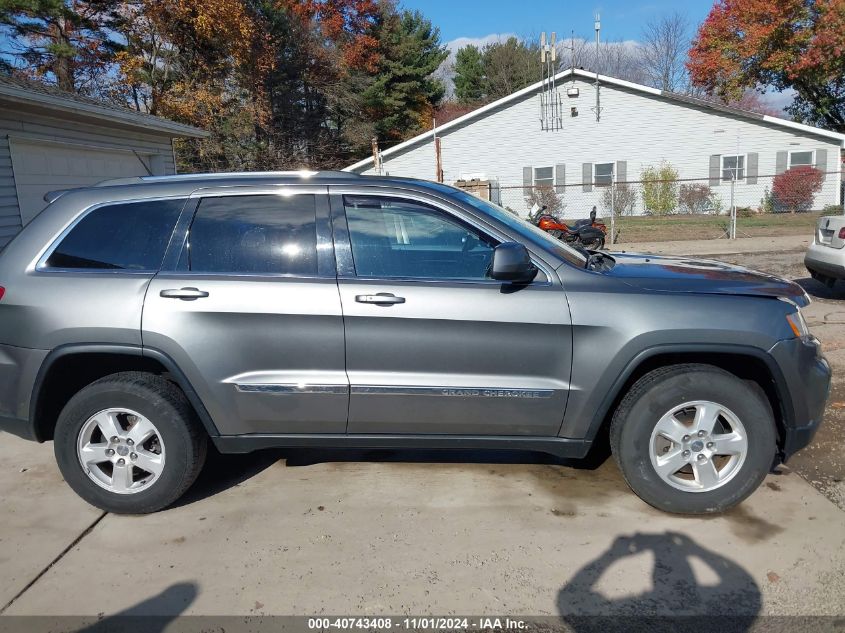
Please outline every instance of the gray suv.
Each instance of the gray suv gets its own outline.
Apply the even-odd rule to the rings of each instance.
[[[457,189],[425,181],[335,173],[289,173],[195,175],[126,179],[49,195],[51,202],[0,254],[0,429],[40,442],[53,440],[57,462],[67,483],[88,502],[111,512],[143,513],[165,508],[190,488],[203,464],[209,440],[223,454],[277,447],[435,448],[522,449],[578,459],[605,437],[628,484],[646,503],[673,513],[711,513],[734,506],[756,489],[770,469],[809,442],[822,419],[831,371],[799,312],[810,300],[800,287],[782,279],[711,261],[575,250],[498,207]]]

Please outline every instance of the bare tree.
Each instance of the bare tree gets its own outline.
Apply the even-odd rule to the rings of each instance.
[[[560,44],[561,68],[567,68],[574,61],[574,67],[637,83],[646,83],[647,77],[643,71],[640,59],[640,46],[637,42],[620,40],[601,42],[597,51],[594,41],[583,38],[577,38],[573,40],[567,39]]]
[[[689,19],[684,15],[677,12],[649,21],[645,26],[642,35],[641,56],[642,66],[650,84],[659,89],[674,92],[688,92],[689,82],[685,63],[691,40]]]

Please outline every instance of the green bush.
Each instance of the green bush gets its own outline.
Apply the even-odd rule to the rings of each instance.
[[[829,205],[826,205],[821,212],[825,215],[841,215],[845,214],[845,211],[843,211],[843,205],[838,205],[833,204]]]
[[[665,215],[673,213],[678,208],[679,187],[677,170],[665,161],[658,166],[650,166],[643,169],[641,173],[643,206],[647,212],[656,215]]]
[[[775,203],[774,198],[771,192],[768,187],[764,190],[764,194],[761,200],[761,205],[760,203],[761,212],[766,213],[775,213]]]

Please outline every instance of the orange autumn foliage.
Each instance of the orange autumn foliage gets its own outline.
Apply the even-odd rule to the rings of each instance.
[[[374,24],[380,14],[379,3],[375,0],[280,0],[281,4],[304,21],[315,21],[323,37],[337,45],[341,49],[343,62],[349,69],[376,72],[380,58],[378,47],[379,42],[372,32]]]
[[[738,99],[746,89],[753,89],[761,85],[772,86],[779,90],[790,88],[798,93],[799,105],[793,113],[808,115],[831,129],[845,129],[845,0],[718,0],[701,26],[690,50],[687,66],[694,84],[725,99]]]

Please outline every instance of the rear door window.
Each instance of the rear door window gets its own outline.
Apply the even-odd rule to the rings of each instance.
[[[185,199],[155,200],[109,204],[95,208],[78,221],[48,257],[45,263],[45,268],[102,270],[153,271],[159,270],[166,249]]]
[[[271,195],[251,195],[202,198],[190,229],[187,252],[187,268],[194,272],[217,273],[317,276],[316,196],[312,194],[299,194],[291,196]]]

